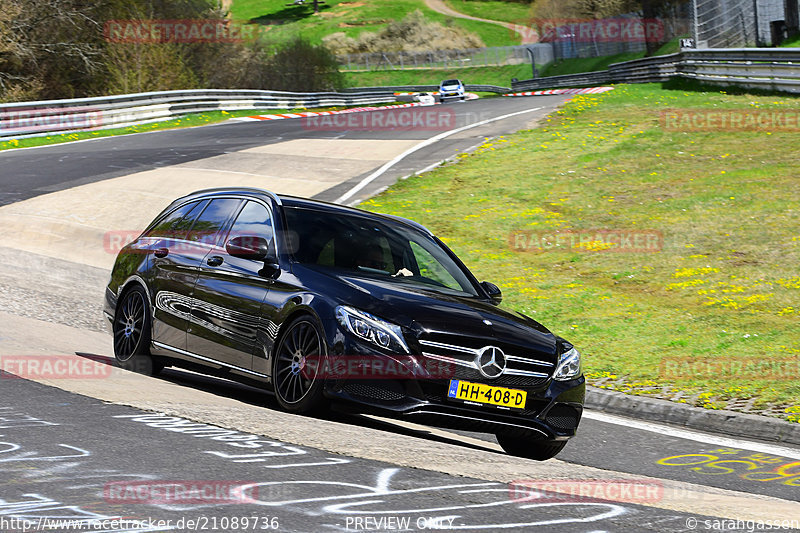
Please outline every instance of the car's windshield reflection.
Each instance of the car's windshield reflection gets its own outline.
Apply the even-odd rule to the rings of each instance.
[[[382,281],[414,286],[447,294],[463,296],[477,296],[478,292],[468,275],[432,237],[398,222],[377,220],[372,218],[301,208],[290,208],[285,210],[289,232],[296,236],[293,257],[295,261],[319,270],[338,274],[370,278]]]

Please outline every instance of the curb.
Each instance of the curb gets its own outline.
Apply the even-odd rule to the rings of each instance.
[[[502,95],[508,97],[530,96],[547,95],[574,94],[597,94],[612,90],[613,90],[613,87],[609,87],[599,87],[576,89],[556,89],[532,91],[527,92],[509,93]]]
[[[755,440],[800,445],[800,424],[785,421],[769,417],[724,410],[710,410],[664,400],[631,395],[588,386],[585,404],[586,408],[652,422],[659,422],[707,432],[747,438]]]
[[[379,107],[375,106],[354,108],[336,111],[309,112],[276,114],[268,115],[258,115],[243,117],[237,117],[230,119],[240,121],[263,120],[274,120],[300,118],[317,116],[341,114],[383,110],[422,106],[423,104],[417,102],[413,103],[399,104]]]

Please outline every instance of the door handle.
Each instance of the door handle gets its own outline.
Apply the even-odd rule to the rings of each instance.
[[[162,258],[167,256],[169,252],[168,248],[164,247],[154,249],[154,253],[155,257]]]
[[[218,266],[222,264],[224,259],[220,256],[213,256],[207,259],[207,264],[210,266]]]

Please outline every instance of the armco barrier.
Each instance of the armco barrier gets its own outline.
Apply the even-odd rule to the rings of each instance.
[[[730,85],[756,89],[798,93],[800,89],[800,48],[744,48],[740,49],[717,49],[685,50],[678,53],[634,60],[610,65],[607,70],[577,74],[539,78],[512,83],[512,90],[517,92],[551,88],[592,86],[610,83],[642,83],[666,81],[676,76],[695,80],[712,85]]]
[[[302,107],[319,107],[365,105],[394,102],[396,98],[391,90],[377,89],[367,91],[303,93],[251,90],[191,90],[154,92],[102,97],[0,104],[0,138],[19,138],[91,129],[103,129],[160,120],[190,113],[219,110],[256,109],[286,109]]]
[[[190,90],[153,92],[90,98],[0,104],[0,139],[19,138],[94,129],[105,129],[166,119],[185,114],[218,110],[259,109],[281,109],[341,106],[368,105],[392,102],[396,100],[394,91],[438,91],[438,85],[426,86],[406,86],[354,88],[341,92],[304,93],[257,90]],[[471,91],[505,93],[511,89],[490,85],[467,85],[466,90]]]

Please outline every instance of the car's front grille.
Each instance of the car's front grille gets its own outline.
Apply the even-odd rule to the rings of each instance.
[[[348,383],[343,387],[343,391],[353,396],[369,399],[373,399],[387,401],[396,401],[404,398],[404,394],[401,392],[391,390],[377,386],[361,383]]]
[[[514,354],[505,353],[506,366],[502,373],[494,378],[488,378],[479,372],[477,360],[483,347],[477,348],[422,339],[418,341],[421,346],[423,355],[432,359],[452,364],[456,366],[454,378],[459,379],[480,381],[500,386],[511,386],[537,388],[547,383],[554,369],[554,364],[550,362]]]
[[[565,404],[558,404],[551,408],[545,417],[548,424],[559,430],[571,430],[577,427],[580,417],[580,412],[573,407]]]
[[[453,379],[485,383],[497,386],[512,387],[538,388],[547,383],[549,378],[545,377],[539,377],[512,375],[503,374],[498,377],[493,379],[489,379],[482,375],[477,370],[465,367],[457,367]]]

